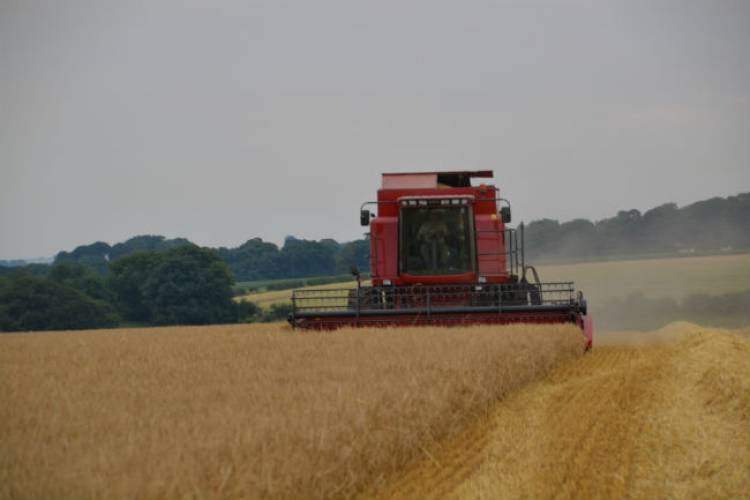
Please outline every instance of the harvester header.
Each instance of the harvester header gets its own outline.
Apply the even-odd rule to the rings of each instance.
[[[364,202],[360,208],[360,224],[369,228],[371,286],[361,286],[358,269],[352,269],[359,282],[356,289],[328,290],[295,290],[292,297],[293,309],[288,321],[295,327],[321,329],[337,328],[341,326],[439,325],[573,322],[580,326],[590,348],[592,335],[591,323],[582,293],[575,290],[572,282],[542,283],[535,268],[525,263],[523,223],[517,229],[512,227],[510,201],[500,197],[499,188],[481,181],[493,177],[492,170],[408,173],[385,173],[376,200]]]

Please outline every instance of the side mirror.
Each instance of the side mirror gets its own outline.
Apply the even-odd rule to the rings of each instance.
[[[368,210],[367,210],[362,209],[360,213],[360,222],[361,226],[368,226],[370,222],[370,219],[372,215]]]
[[[501,208],[500,213],[502,221],[507,224],[511,222],[511,210],[509,206],[505,206]]]
[[[351,273],[353,276],[358,278],[360,276],[360,272],[357,266],[356,265],[352,265],[351,268]]]

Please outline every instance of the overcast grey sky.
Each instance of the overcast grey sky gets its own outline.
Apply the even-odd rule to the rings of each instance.
[[[113,243],[141,233],[186,237],[200,244],[234,246],[255,235],[279,243],[285,235],[346,240],[359,237],[358,204],[373,198],[382,171],[493,169],[503,195],[512,199],[516,220],[602,218],[628,208],[646,209],[670,200],[680,204],[750,190],[750,2],[468,1],[264,1],[260,2],[0,1],[0,259],[45,256],[97,240]]]

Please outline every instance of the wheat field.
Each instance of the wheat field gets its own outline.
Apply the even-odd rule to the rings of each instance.
[[[279,324],[1,335],[0,344],[0,498],[347,498],[384,484],[407,464],[430,458],[445,438],[461,432],[489,413],[497,401],[530,382],[541,379],[558,364],[581,356],[583,341],[580,331],[571,325],[365,330],[299,333]]]
[[[362,498],[366,499],[597,498],[746,498],[750,489],[750,330],[723,330],[676,322],[656,332],[612,332],[595,343],[594,351],[583,355],[581,333],[572,325],[364,330],[299,333],[279,324],[1,335],[0,347],[0,498]]]

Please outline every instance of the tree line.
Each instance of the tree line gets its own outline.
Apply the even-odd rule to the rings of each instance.
[[[537,220],[528,224],[525,229],[525,241],[528,259],[565,261],[574,260],[592,260],[600,258],[650,254],[705,253],[750,249],[750,192],[724,198],[716,197],[679,208],[675,203],[664,204],[642,213],[636,209],[620,211],[616,216],[595,222],[584,219],[577,219],[563,223],[550,219]]]
[[[95,271],[101,269],[100,262],[91,267],[79,262],[58,261],[44,274],[23,268],[12,270],[0,278],[0,331],[16,331],[103,328],[121,325],[196,325],[275,320],[284,318],[288,310],[278,306],[264,312],[251,302],[234,302],[232,289],[234,279],[225,262],[220,259],[216,251],[189,244],[185,244],[158,251],[153,250],[139,251],[119,258],[107,264],[105,274]]]
[[[369,269],[369,243],[365,239],[344,243],[339,243],[332,239],[323,239],[318,241],[298,239],[288,235],[281,249],[274,243],[264,241],[260,238],[254,238],[235,248],[220,247],[216,249],[217,256],[226,263],[235,280],[239,282],[275,279],[300,278],[315,276],[328,276],[348,273],[353,264],[364,270]],[[80,246],[69,252],[59,252],[55,258],[54,263],[73,262],[81,264],[101,274],[107,274],[109,263],[139,251],[148,251],[161,252],[184,245],[193,245],[190,241],[182,238],[170,239],[156,235],[144,235],[131,238],[124,242],[111,246],[103,241]]]
[[[527,261],[556,261],[589,260],[612,257],[642,256],[651,254],[704,253],[750,249],[750,192],[724,198],[716,197],[679,208],[675,203],[664,204],[642,213],[635,209],[620,211],[613,217],[593,222],[587,219],[576,219],[562,223],[553,219],[535,220],[525,226],[525,241]],[[281,247],[254,237],[236,248],[217,248],[216,252],[238,282],[347,274],[353,264],[363,271],[369,270],[369,242],[365,239],[342,243],[331,239],[305,240],[288,236]],[[159,252],[190,243],[186,238],[166,239],[162,236],[138,236],[112,246],[102,242],[81,246],[70,252],[59,252],[54,262],[78,262],[105,275],[109,263],[137,251],[149,250]],[[43,272],[44,265],[31,265],[30,272]]]
[[[282,247],[256,237],[235,248],[202,249],[184,238],[168,239],[162,236],[142,235],[114,245],[98,241],[55,256],[53,265],[34,264],[18,267],[0,266],[0,331],[22,330],[94,328],[128,324],[202,324],[265,320],[284,317],[286,312],[280,305],[270,311],[262,311],[250,303],[237,303],[232,300],[232,288],[236,281],[287,279],[346,274],[354,264],[364,271],[369,270],[369,242],[365,239],[342,243],[329,239],[315,241],[287,237]],[[620,211],[616,216],[595,222],[579,219],[563,223],[550,219],[534,221],[526,226],[525,235],[528,260],[588,260],[635,255],[743,250],[750,248],[750,192],[724,198],[713,198],[679,208],[675,203],[665,204],[642,213],[637,210]]]

